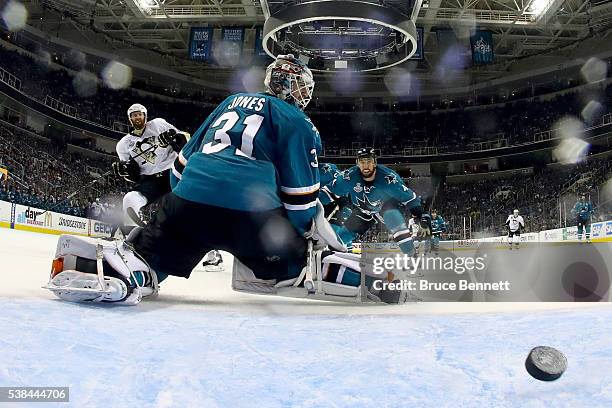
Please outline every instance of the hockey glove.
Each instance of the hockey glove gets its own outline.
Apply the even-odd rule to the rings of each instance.
[[[336,211],[342,209],[343,207],[351,205],[350,197],[342,196],[336,196],[332,194],[328,194],[328,193],[324,191],[332,200],[327,204],[323,205],[325,215],[328,220],[334,215]]]
[[[113,174],[118,177],[122,178],[129,182],[135,183],[140,180],[140,168],[138,164],[135,160],[132,159],[128,161],[120,161],[112,163]]]
[[[347,248],[328,221],[325,217],[323,205],[317,200],[316,214],[313,219],[310,230],[304,233],[305,238],[313,241],[315,249],[321,249],[328,247],[332,250],[343,252],[347,252]]]
[[[159,146],[163,148],[171,146],[174,151],[178,153],[185,145],[190,138],[190,134],[186,132],[177,132],[173,129],[169,129],[158,136]]]

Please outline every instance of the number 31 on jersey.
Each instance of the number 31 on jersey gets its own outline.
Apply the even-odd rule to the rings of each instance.
[[[208,154],[217,153],[232,145],[231,137],[228,133],[234,128],[240,119],[240,115],[234,111],[230,111],[223,114],[213,123],[212,128],[222,126],[214,132],[214,140],[203,145],[202,152]],[[236,147],[235,155],[243,156],[253,160],[253,141],[262,124],[264,117],[260,115],[255,114],[247,116],[241,124],[246,126],[243,131],[241,137],[241,145]]]

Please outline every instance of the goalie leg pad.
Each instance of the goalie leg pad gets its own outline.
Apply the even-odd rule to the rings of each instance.
[[[361,283],[361,274],[359,271],[338,263],[324,262],[323,264],[322,273],[323,279],[328,282],[332,282],[344,285],[358,287]],[[366,274],[366,286],[371,287],[375,278],[374,278]]]
[[[156,294],[158,290],[157,276],[149,267],[133,250],[130,245],[123,241],[88,238],[68,235],[61,235],[58,242],[49,282],[44,288],[49,289],[62,299],[70,301],[95,301],[124,302],[124,304],[138,304],[143,296],[148,296]]]
[[[361,275],[360,256],[356,254],[328,251],[312,251],[312,245],[309,245],[311,253],[309,262],[299,277],[283,281],[268,280],[258,279],[251,269],[235,258],[232,273],[232,288],[237,291],[253,293],[346,302],[360,302],[360,287],[362,283]],[[374,280],[382,280],[380,275],[372,276],[368,273],[365,277],[365,284],[368,289],[367,299],[378,302],[382,300],[386,303],[403,303],[407,298],[407,294],[403,292],[399,293],[371,292]],[[384,298],[378,298],[379,293]]]
[[[276,289],[274,286],[277,280],[265,280],[256,278],[253,270],[242,263],[238,258],[234,257],[232,273],[232,289],[236,291],[264,294],[272,294],[276,293]]]
[[[99,301],[114,302],[118,302],[127,299],[132,293],[132,287],[127,286],[126,282],[114,277],[105,276],[104,281],[104,286],[100,292],[100,283],[96,274],[69,270],[60,272],[51,279],[50,284],[54,287],[53,291],[57,296],[63,300],[73,302],[88,301],[101,302]]]
[[[347,248],[341,237],[337,233],[335,229],[325,217],[323,205],[317,200],[316,213],[310,230],[304,234],[306,238],[316,242],[316,248],[323,248],[327,246],[331,249],[342,252],[347,252]]]

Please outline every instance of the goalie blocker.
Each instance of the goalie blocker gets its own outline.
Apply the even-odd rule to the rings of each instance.
[[[158,276],[145,260],[134,251],[131,243],[138,235],[141,229],[135,229],[125,241],[87,238],[65,235],[60,236],[49,282],[45,288],[50,290],[63,300],[72,301],[119,302],[128,305],[136,305],[144,297],[157,294],[158,284],[166,275]],[[259,294],[268,294],[292,297],[349,302],[372,301],[383,301],[387,303],[404,303],[408,297],[407,292],[395,291],[391,292],[371,290],[374,280],[382,278],[377,275],[367,276],[363,273],[359,255],[345,253],[346,249],[325,218],[322,205],[318,203],[316,216],[311,229],[306,235],[307,241],[306,263],[298,277],[282,280],[283,272],[279,273],[279,279],[262,279],[262,275],[248,267],[235,256],[232,277],[232,288],[237,291]]]

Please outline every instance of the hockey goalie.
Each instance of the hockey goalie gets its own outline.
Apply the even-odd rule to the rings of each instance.
[[[77,300],[137,303],[143,297],[157,294],[159,284],[169,276],[188,278],[209,250],[227,251],[234,256],[232,285],[234,289],[253,293],[352,301],[380,297],[367,290],[375,277],[362,272],[359,257],[345,254],[346,248],[325,218],[322,204],[318,201],[320,185],[318,158],[322,150],[320,134],[304,110],[312,98],[315,84],[313,74],[304,62],[292,55],[280,55],[265,69],[264,92],[232,94],[218,105],[179,152],[169,174],[172,190],[161,199],[160,208],[151,221],[142,228],[133,230],[125,241],[110,241],[64,236],[60,237],[51,278],[47,287],[65,300]]]
[[[48,284],[43,287],[50,290],[63,300],[74,302],[101,302],[136,306],[143,298],[157,295],[160,283],[168,277],[164,273],[154,271],[143,257],[135,251],[132,242],[141,231],[138,227],[125,239],[92,238],[68,235],[63,235],[59,238]],[[347,253],[344,244],[340,241],[324,215],[323,208],[319,202],[314,223],[308,239],[308,250],[299,276],[287,279],[262,279],[260,272],[253,270],[235,258],[232,273],[232,289],[250,293],[346,302],[370,302],[402,303],[408,300],[408,293],[400,291],[374,290],[374,280],[384,280],[388,277],[365,272],[359,255]],[[222,259],[211,251],[207,257],[213,267],[222,265]]]

